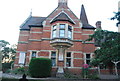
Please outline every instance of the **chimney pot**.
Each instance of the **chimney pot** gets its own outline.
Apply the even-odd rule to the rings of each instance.
[[[101,26],[101,21],[97,21],[96,24],[96,29],[102,29]]]

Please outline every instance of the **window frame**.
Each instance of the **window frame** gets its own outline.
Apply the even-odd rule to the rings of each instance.
[[[89,65],[92,57],[90,53],[86,53],[85,56],[85,64],[88,64]],[[86,58],[89,57],[86,55],[89,55],[90,58]],[[89,63],[86,62],[90,61],[89,62]]]
[[[52,39],[57,38],[67,38],[72,40],[73,38],[73,32],[72,25],[71,25],[67,23],[57,23],[53,25],[51,30],[52,32],[51,33],[51,37]],[[53,27],[56,26],[56,28]],[[61,26],[60,27],[60,25],[61,25]],[[62,26],[63,25],[65,26]]]
[[[31,58],[36,58],[37,56],[37,51],[32,51],[31,56]],[[35,52],[35,56],[33,56],[34,53],[32,52]]]
[[[56,38],[57,36],[57,25],[53,25],[52,34],[52,38]],[[55,32],[55,33],[54,34],[54,32]]]
[[[69,39],[72,39],[72,26],[68,25],[68,35],[67,35]],[[70,32],[70,33],[69,34],[69,32]],[[70,37],[69,38],[69,36],[70,36]]]
[[[59,37],[61,38],[65,38],[65,34],[67,34],[65,32],[66,28],[66,24],[59,24]],[[64,25],[64,28],[61,28],[62,25]],[[60,32],[63,31],[62,33]],[[64,32],[64,33],[63,34],[63,32]]]
[[[52,62],[52,67],[57,67],[57,52],[56,51],[51,51],[51,60],[54,59],[55,59],[55,64],[54,66]],[[54,56],[52,56],[52,53],[55,52],[56,55]]]
[[[66,52],[65,57],[65,67],[69,67],[67,68],[72,67],[72,53],[70,52]],[[67,59],[70,59],[70,65],[68,64],[67,66]],[[67,54],[70,53],[70,57],[67,57]]]

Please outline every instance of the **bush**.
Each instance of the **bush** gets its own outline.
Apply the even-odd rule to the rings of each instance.
[[[10,68],[14,65],[12,65],[14,61],[12,61],[8,63],[2,63],[2,70],[4,73],[10,69],[12,69]]]
[[[36,78],[49,77],[51,74],[52,65],[51,67],[52,63],[51,65],[51,60],[46,58],[34,58],[32,59],[31,60],[31,61],[29,65],[29,72],[31,76]]]
[[[12,73],[17,74],[24,74],[25,73],[26,75],[28,71],[26,71],[28,70],[23,67],[18,67],[20,68],[16,68],[16,69],[12,71]]]
[[[11,68],[11,64],[9,63],[2,63],[2,71],[5,72],[9,69]]]

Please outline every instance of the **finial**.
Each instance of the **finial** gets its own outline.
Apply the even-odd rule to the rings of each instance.
[[[32,10],[31,8],[30,15],[31,17],[32,15]]]

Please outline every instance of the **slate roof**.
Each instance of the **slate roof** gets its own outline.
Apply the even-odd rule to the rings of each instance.
[[[28,29],[29,30],[31,26],[40,27],[42,27],[42,22],[47,18],[45,17],[38,17],[30,16],[30,17],[26,19],[26,20],[20,27],[21,31],[22,29],[25,30],[23,29],[27,30]]]
[[[91,26],[88,21],[87,16],[85,10],[84,5],[82,5],[81,10],[80,19],[82,23],[82,28],[85,29],[95,29],[95,27]]]
[[[29,30],[31,26],[32,28],[32,26],[35,27],[43,27],[42,22],[48,17],[39,17],[29,16],[24,23],[20,26],[20,30]],[[82,4],[81,10],[80,19],[82,23],[82,28],[85,29],[95,29],[95,27],[91,26],[88,21],[85,10],[83,5]],[[68,16],[69,15],[67,15],[63,12],[61,13],[50,22],[52,23],[56,21],[67,21],[73,24],[75,24],[75,22],[71,20]]]
[[[67,21],[73,24],[76,24],[64,13],[60,13],[57,17],[53,19],[51,23],[55,22],[56,21]]]

